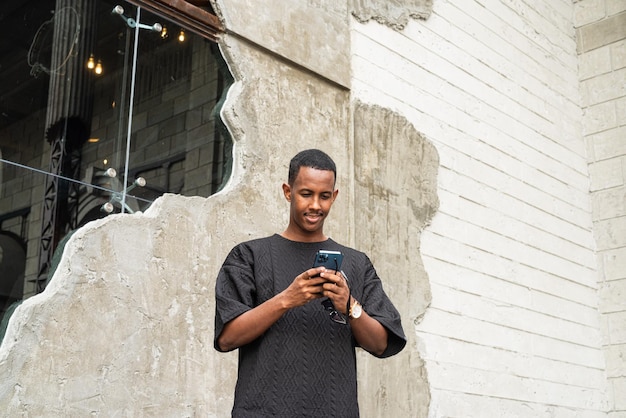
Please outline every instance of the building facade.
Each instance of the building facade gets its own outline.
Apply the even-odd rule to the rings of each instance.
[[[624,183],[626,104],[626,3],[620,0],[490,1],[409,0],[396,2],[376,1],[272,0],[260,5],[246,0],[93,2],[82,0],[55,0],[39,11],[20,2],[10,5],[13,41],[3,45],[5,80],[13,80],[2,94],[0,224],[4,340],[0,348],[0,407],[10,415],[230,416],[237,357],[213,351],[213,285],[220,263],[236,242],[273,233],[285,226],[288,209],[280,196],[289,158],[302,148],[321,147],[337,160],[339,197],[327,228],[334,239],[368,252],[401,314],[410,344],[400,355],[382,361],[358,352],[361,416],[443,417],[536,416],[620,417],[626,415],[626,204]],[[17,17],[30,20],[27,33]]]

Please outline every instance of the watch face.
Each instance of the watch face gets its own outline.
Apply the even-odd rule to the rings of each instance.
[[[350,314],[352,318],[356,319],[360,317],[362,313],[362,308],[360,304],[359,303],[355,303],[351,310],[351,312]]]

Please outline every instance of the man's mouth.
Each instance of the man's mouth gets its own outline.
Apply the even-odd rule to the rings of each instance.
[[[305,213],[305,217],[308,221],[313,223],[319,221],[322,217],[323,219],[323,214],[319,213]]]

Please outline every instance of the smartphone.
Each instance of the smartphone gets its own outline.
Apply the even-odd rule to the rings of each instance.
[[[319,250],[316,255],[314,260],[313,267],[325,266],[327,270],[331,270],[336,272],[340,271],[341,265],[343,259],[343,255],[340,251],[324,250]]]
[[[343,259],[343,255],[340,251],[324,250],[319,250],[316,255],[314,260],[313,267],[325,266],[327,270],[331,270],[335,272],[335,274],[340,271],[341,265]],[[321,303],[324,307],[325,310],[331,312],[331,318],[335,315],[342,319],[342,315],[336,311],[332,301],[328,298],[325,298]],[[344,318],[344,324],[346,323]]]

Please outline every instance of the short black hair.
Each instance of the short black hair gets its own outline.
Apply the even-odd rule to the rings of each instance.
[[[324,152],[318,149],[309,149],[300,152],[291,159],[289,167],[288,182],[289,185],[293,185],[301,167],[307,167],[322,170],[332,171],[336,181],[336,166],[331,157]]]

